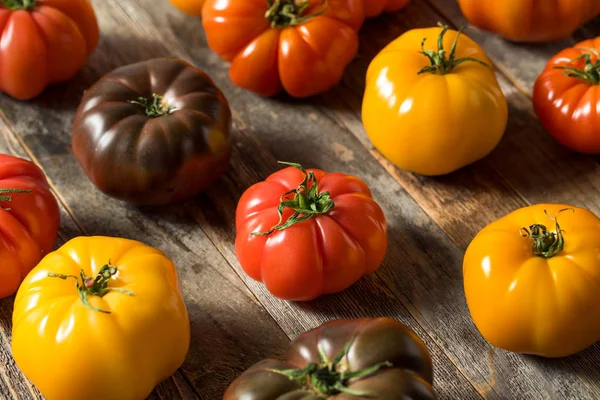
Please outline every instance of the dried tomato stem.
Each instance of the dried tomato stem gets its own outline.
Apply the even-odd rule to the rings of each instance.
[[[0,188],[0,202],[11,202],[13,197],[9,194],[24,193],[30,193],[33,191],[31,190],[18,189],[6,188]],[[7,211],[9,211],[12,209],[4,207],[0,204],[0,209]]]
[[[88,308],[103,313],[110,314],[111,312],[94,307],[89,304],[88,296],[91,295],[102,297],[111,291],[116,291],[131,296],[136,296],[133,292],[120,288],[112,288],[108,287],[108,283],[112,277],[118,272],[118,268],[111,264],[110,259],[107,264],[102,266],[95,278],[89,277],[86,275],[83,269],[80,272],[80,276],[48,273],[48,277],[53,277],[65,280],[73,277],[76,281],[76,288],[83,304]]]
[[[269,230],[265,232],[252,232],[253,235],[267,236],[277,230],[284,230],[295,224],[305,221],[317,215],[324,214],[332,210],[335,206],[329,192],[325,192],[319,193],[319,184],[313,172],[308,172],[299,164],[283,162],[278,162],[296,168],[305,174],[305,178],[297,188],[283,194],[280,199],[280,205],[278,206],[279,222]],[[283,213],[285,209],[291,209],[295,212],[284,223],[283,219]],[[289,199],[290,195],[294,195],[293,199]]]
[[[0,0],[0,6],[13,11],[20,10],[29,10],[34,8],[39,0]]]
[[[169,114],[174,111],[174,107],[170,107],[164,100],[162,95],[157,94],[153,93],[151,99],[144,97],[140,97],[136,100],[130,100],[129,103],[139,105],[143,107],[146,115],[151,118],[156,118],[165,115]]]
[[[449,73],[457,66],[465,62],[474,62],[490,68],[493,68],[483,61],[473,58],[468,57],[456,59],[456,51],[458,40],[463,31],[467,27],[461,27],[458,31],[449,54],[448,57],[443,44],[443,39],[448,29],[448,25],[437,24],[443,29],[438,37],[438,50],[425,50],[424,46],[427,38],[424,38],[421,43],[421,54],[429,58],[430,65],[425,67],[418,72],[418,75],[428,73],[442,75]]]
[[[273,28],[278,27],[282,28],[297,25],[306,22],[311,19],[324,14],[327,10],[328,6],[328,0],[322,0],[320,4],[324,7],[314,14],[304,15],[304,14],[311,4],[310,0],[267,0],[268,10],[265,14],[265,18],[270,21]]]
[[[556,216],[554,217],[549,216],[545,210],[545,214],[556,223],[556,230],[553,232],[549,231],[545,225],[541,224],[533,224],[528,227],[530,228],[521,228],[521,236],[533,239],[533,253],[537,256],[545,258],[550,258],[562,251],[564,247],[564,237],[558,221],[558,215],[563,212],[570,210],[574,212],[576,210],[569,208],[559,210]]]

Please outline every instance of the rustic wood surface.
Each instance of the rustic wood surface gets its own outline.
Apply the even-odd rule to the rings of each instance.
[[[483,46],[499,71],[498,78],[510,104],[510,119],[506,135],[496,150],[486,159],[442,178],[425,178],[396,169],[372,147],[362,127],[360,113],[365,73],[370,60],[389,42],[410,28],[433,26],[440,20],[456,28],[467,23],[453,0],[415,0],[406,10],[367,21],[361,31],[361,52],[347,70],[342,82],[328,93],[309,100],[293,100],[285,96],[265,100],[234,86],[228,79],[227,65],[208,49],[200,19],[181,14],[165,0],[93,0],[102,33],[100,45],[73,81],[52,87],[34,101],[22,102],[0,95],[0,151],[31,159],[44,169],[61,204],[62,220],[59,244],[78,235],[106,235],[133,238],[164,250],[175,262],[180,271],[192,325],[192,343],[187,360],[178,373],[155,390],[151,399],[220,399],[230,380],[261,358],[282,355],[290,339],[330,319],[366,316],[391,316],[408,325],[425,341],[435,361],[435,387],[441,399],[598,399],[600,391],[600,344],[567,359],[551,360],[513,354],[491,347],[478,333],[469,316],[462,287],[462,256],[469,242],[480,228],[520,206],[544,202],[562,202],[585,207],[600,215],[600,169],[597,158],[574,154],[557,145],[539,124],[532,110],[530,94],[533,82],[551,55],[576,41],[600,35],[600,20],[589,23],[568,40],[536,46],[516,44],[473,28],[466,33]],[[229,172],[208,192],[186,202],[162,208],[135,208],[104,196],[94,188],[73,157],[70,146],[70,132],[74,111],[84,90],[104,74],[121,65],[161,56],[182,57],[209,73],[226,94],[234,113],[234,154]],[[346,291],[306,303],[293,303],[276,300],[259,284],[244,276],[233,249],[235,206],[244,189],[279,169],[276,159],[299,162],[306,166],[355,174],[368,183],[389,220],[389,252],[381,268]],[[21,375],[10,354],[12,298],[0,301],[0,399],[43,399],[40,393]]]

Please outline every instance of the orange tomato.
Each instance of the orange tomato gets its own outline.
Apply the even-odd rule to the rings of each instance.
[[[68,80],[76,73],[85,62],[86,58],[96,47],[99,39],[99,32],[95,14],[88,0],[6,0],[0,3],[0,28],[2,45],[0,47],[0,90],[15,98],[22,100],[33,98],[41,93],[47,85]]]
[[[543,42],[561,39],[568,37],[578,28],[591,20],[600,13],[600,1],[596,0],[464,0],[458,0],[461,10],[469,22],[481,29],[497,33],[511,40],[526,42]]]
[[[384,12],[391,12],[399,10],[407,6],[410,2],[410,0],[364,0],[363,4],[364,6],[365,17],[368,18],[376,17],[377,16]]]
[[[540,204],[519,209],[490,224],[478,233],[469,246],[465,254],[463,267],[464,287],[467,303],[474,322],[481,333],[492,345],[509,351],[551,357],[561,357],[571,355],[580,351],[600,340],[600,287],[600,219],[588,210],[566,205]]]
[[[363,0],[331,0],[324,2],[317,0],[207,0],[203,8],[203,23],[210,48],[227,61],[231,61],[230,78],[236,85],[264,96],[272,96],[284,90],[294,97],[306,97],[326,91],[335,85],[341,78],[345,68],[358,51],[358,30],[364,21]]]
[[[600,107],[600,37],[595,39],[581,42],[560,52],[549,61],[544,70],[535,82],[533,93],[533,103],[535,111],[544,127],[558,142],[572,150],[590,154],[600,154],[600,116],[597,111]]]
[[[172,4],[184,13],[197,16],[201,16],[201,11],[205,0],[169,0]]]

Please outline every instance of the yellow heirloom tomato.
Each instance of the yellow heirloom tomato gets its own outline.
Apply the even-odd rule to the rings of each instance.
[[[388,159],[402,169],[425,175],[443,175],[457,170],[486,156],[497,146],[505,131],[508,115],[507,102],[497,82],[494,71],[483,50],[469,38],[446,27],[417,29],[407,32],[384,48],[374,59],[368,68],[362,112],[363,122],[367,133],[375,147]],[[425,48],[433,46],[437,41],[437,50]]]
[[[509,351],[551,357],[571,356],[600,340],[600,219],[586,209],[562,205],[542,204],[519,209],[492,223],[479,232],[467,249],[463,263],[464,287],[468,306],[475,324],[483,336],[493,345]]]
[[[162,252],[136,241],[109,237],[80,237],[70,241],[54,252],[49,254],[31,271],[23,282],[16,296],[13,318],[12,350],[16,363],[23,372],[39,389],[48,400],[144,400],[157,384],[175,373],[184,361],[190,343],[190,324],[175,266]]]

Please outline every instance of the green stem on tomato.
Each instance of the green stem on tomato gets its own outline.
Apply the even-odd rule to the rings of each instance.
[[[600,85],[600,51],[593,48],[581,48],[578,50],[586,50],[590,53],[585,53],[569,61],[566,65],[572,64],[583,59],[585,63],[583,69],[566,66],[556,66],[552,68],[556,69],[563,70],[564,74],[570,77],[582,80],[592,85]],[[595,55],[597,58],[595,62],[592,62],[591,55]]]
[[[102,266],[95,278],[88,277],[82,268],[80,272],[80,276],[48,273],[48,277],[53,277],[65,280],[70,278],[74,278],[76,282],[76,288],[84,306],[98,312],[110,314],[111,312],[90,305],[89,302],[88,296],[92,295],[102,297],[111,291],[116,291],[131,296],[136,296],[133,292],[120,288],[114,288],[108,287],[109,280],[118,272],[118,268],[111,264],[110,259],[107,264]]]
[[[13,11],[20,10],[30,10],[34,8],[39,0],[0,0],[0,6]]]
[[[269,371],[283,375],[294,381],[306,390],[314,393],[319,396],[333,396],[342,393],[358,397],[369,397],[370,394],[366,392],[361,392],[348,388],[349,380],[360,378],[373,374],[383,368],[394,366],[389,361],[381,362],[359,371],[350,371],[340,365],[349,352],[352,345],[357,337],[356,333],[351,340],[346,344],[344,348],[336,357],[334,361],[330,361],[323,350],[319,347],[320,360],[319,364],[315,363],[311,363],[302,369],[294,369],[284,370],[270,369]]]
[[[313,172],[307,172],[301,165],[294,163],[280,162],[279,163],[293,167],[304,173],[305,177],[298,187],[283,194],[280,199],[280,203],[278,207],[279,222],[269,230],[265,232],[252,232],[253,235],[267,236],[277,230],[280,231],[284,230],[295,224],[305,221],[317,215],[324,214],[332,210],[335,206],[329,192],[319,192],[319,184]],[[283,218],[283,213],[285,209],[292,209],[294,212],[284,223]],[[290,200],[289,195],[295,195]]]
[[[327,10],[328,6],[328,0],[321,0],[320,4],[324,7],[312,15],[304,15],[310,5],[311,1],[309,0],[267,0],[268,11],[265,14],[265,18],[271,22],[271,27],[275,28],[277,27],[282,28],[297,25],[306,22],[311,19],[324,14]]]
[[[558,220],[558,215],[563,212],[570,210],[574,212],[576,211],[572,208],[560,209],[556,216],[552,217],[545,211],[544,211],[547,216],[555,222],[556,228],[554,232],[549,231],[545,225],[541,224],[533,224],[528,227],[530,228],[521,228],[520,232],[522,236],[533,240],[532,248],[535,255],[544,258],[550,258],[557,254],[563,250],[565,241],[562,232],[564,232],[560,227]]]
[[[31,190],[20,189],[4,188],[0,188],[0,202],[11,202],[12,198],[11,194],[24,193],[30,193],[33,191]],[[1,205],[0,204],[0,209],[1,209],[5,211],[9,211],[12,210]]]
[[[421,43],[421,49],[420,53],[427,57],[430,61],[430,65],[425,67],[418,72],[418,75],[428,73],[442,75],[449,73],[457,66],[465,62],[474,62],[490,68],[493,68],[488,64],[475,58],[467,57],[456,59],[456,50],[459,38],[463,31],[467,27],[461,27],[458,31],[452,46],[448,55],[444,48],[443,39],[448,30],[448,26],[437,23],[442,29],[438,38],[438,50],[425,50],[424,46],[427,38],[424,38]]]
[[[144,108],[144,111],[147,116],[151,118],[156,118],[165,115],[169,114],[174,111],[175,108],[168,105],[164,99],[162,95],[157,94],[153,93],[151,99],[144,97],[140,97],[136,100],[131,100],[127,102],[138,105]]]

